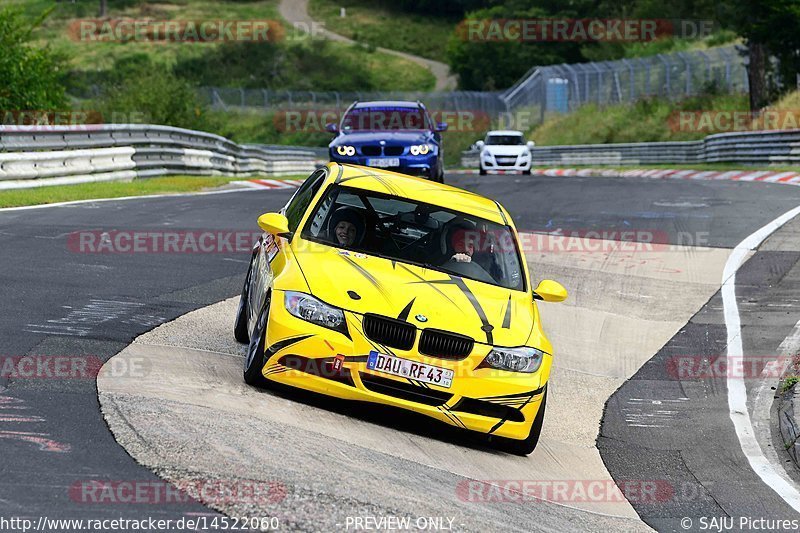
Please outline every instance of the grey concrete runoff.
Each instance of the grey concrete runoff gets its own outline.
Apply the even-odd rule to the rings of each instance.
[[[422,422],[423,431],[415,431],[413,421],[394,428],[389,416],[346,416],[354,409],[345,404],[330,412],[326,400],[303,402],[293,397],[257,391],[241,383],[242,347],[232,340],[230,327],[237,302],[236,298],[199,310],[152,330],[111,360],[142,361],[148,375],[134,380],[101,376],[97,381],[103,413],[118,442],[138,461],[178,485],[190,472],[216,479],[243,475],[260,480],[281,479],[288,487],[286,500],[263,509],[235,502],[208,503],[231,516],[272,512],[302,529],[340,529],[347,517],[364,513],[361,506],[383,515],[454,517],[462,530],[526,529],[521,525],[532,518],[530,505],[479,504],[460,500],[459,485],[467,480],[505,480],[568,481],[578,484],[599,481],[614,484],[594,446],[605,400],[621,383],[668,339],[714,293],[727,250],[675,247],[643,253],[640,262],[632,266],[624,253],[595,251],[616,246],[598,243],[582,253],[550,254],[531,260],[531,269],[539,275],[559,277],[579,295],[566,305],[541,304],[543,319],[557,350],[543,439],[535,453],[527,458],[509,456],[450,436],[450,431]],[[606,501],[549,501],[536,503],[543,526],[562,530],[579,521],[582,530],[616,529],[645,530],[627,502],[610,498]],[[615,274],[622,280],[617,291],[630,293],[611,304],[598,293],[583,289],[604,281],[612,289]],[[668,307],[669,320],[644,318],[653,301]],[[306,515],[299,502],[307,500],[307,483],[314,482],[313,515]],[[581,333],[570,325],[582,323]],[[181,454],[166,453],[180,448]]]

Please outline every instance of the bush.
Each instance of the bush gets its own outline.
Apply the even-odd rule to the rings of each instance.
[[[100,102],[100,109],[106,122],[133,122],[148,123],[203,130],[215,129],[215,124],[200,102],[195,87],[190,83],[178,77],[168,67],[154,63],[146,56],[142,55],[117,61],[110,77],[102,91],[103,96]]]
[[[32,48],[29,44],[32,30],[44,20],[48,11],[32,24],[26,20],[17,9],[3,8],[0,12],[0,76],[0,109],[8,111],[55,111],[62,110],[66,104],[65,89],[63,82],[63,59],[51,52],[49,48]]]

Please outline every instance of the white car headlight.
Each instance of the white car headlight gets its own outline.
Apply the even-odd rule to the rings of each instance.
[[[531,152],[529,151],[525,151],[521,153],[521,158],[526,159],[530,157],[531,156]]]
[[[421,145],[414,145],[410,147],[410,155],[426,155],[431,151],[431,147],[427,144],[423,144]]]
[[[337,153],[342,156],[351,156],[355,155],[355,148],[352,146],[345,145],[341,145],[336,147]]]
[[[285,294],[285,307],[289,313],[298,318],[324,327],[345,333],[347,332],[344,314],[341,309],[331,306],[307,294],[288,290]]]
[[[544,352],[537,349],[528,347],[514,348],[494,347],[483,361],[490,366],[498,369],[524,373],[531,373],[535,372],[540,368],[543,358]]]

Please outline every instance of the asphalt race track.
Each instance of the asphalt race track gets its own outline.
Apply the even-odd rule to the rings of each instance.
[[[727,380],[708,375],[676,378],[671,363],[678,356],[708,358],[724,354],[728,340],[720,285],[730,250],[770,221],[800,204],[800,189],[779,184],[608,178],[448,175],[445,181],[497,199],[511,212],[519,231],[591,233],[597,241],[614,241],[622,233],[657,237],[657,247],[631,251],[551,249],[528,255],[534,278],[557,278],[571,291],[568,303],[539,306],[557,356],[542,443],[529,458],[507,457],[458,434],[415,418],[339,405],[289,393],[257,392],[239,383],[241,362],[230,338],[232,301],[205,308],[239,295],[248,253],[81,253],[75,246],[76,232],[129,231],[255,231],[257,215],[281,208],[293,191],[276,189],[82,203],[34,209],[0,210],[1,283],[0,357],[57,356],[106,362],[144,334],[175,319],[129,348],[148,362],[141,383],[130,377],[105,384],[99,401],[95,378],[66,379],[0,378],[0,513],[4,516],[64,518],[214,517],[219,512],[264,512],[222,504],[92,501],[80,490],[93,481],[152,481],[194,478],[277,480],[286,494],[274,509],[283,529],[344,529],[347,516],[451,516],[455,530],[646,530],[648,525],[660,531],[699,530],[700,516],[793,518],[798,515],[750,466],[730,419]],[[747,257],[735,284],[744,354],[774,358],[796,330],[800,289],[800,224],[792,220]],[[649,480],[665,490],[655,501],[631,498],[629,502],[552,501],[512,503],[472,502],[458,495],[459,483],[469,479],[596,480],[610,476],[616,481]],[[771,447],[769,413],[772,383],[745,379],[748,406],[761,447]],[[768,455],[777,463],[788,458],[779,446]],[[166,330],[186,335],[176,349]],[[685,529],[684,517],[696,520]]]

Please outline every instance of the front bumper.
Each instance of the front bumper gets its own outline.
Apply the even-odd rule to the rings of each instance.
[[[437,168],[438,155],[434,153],[430,153],[424,156],[400,155],[402,156],[376,156],[372,157],[360,155],[348,156],[340,156],[333,150],[330,154],[330,161],[343,164],[348,164],[366,166],[417,176],[430,176],[433,170]],[[377,159],[398,159],[400,164],[389,167],[380,166],[373,164],[368,164]]]
[[[481,158],[481,164],[484,170],[491,171],[498,171],[496,170],[525,172],[530,170],[532,165],[532,157],[523,158],[522,156],[489,156],[483,155]]]
[[[277,291],[272,301],[266,337],[266,362],[261,374],[269,380],[311,391],[344,399],[372,402],[397,407],[426,415],[456,427],[516,439],[526,439],[541,402],[545,384],[540,382],[543,370],[533,374],[521,374],[478,367],[489,350],[488,346],[476,343],[472,353],[464,359],[456,361],[423,356],[412,350],[390,349],[395,356],[454,370],[454,377],[450,389],[431,384],[422,386],[411,380],[367,369],[369,351],[376,350],[386,354],[362,334],[362,315],[345,311],[350,340],[343,334],[301,320],[289,314],[283,304],[283,292]],[[341,369],[334,370],[334,358],[340,354],[345,357]]]

